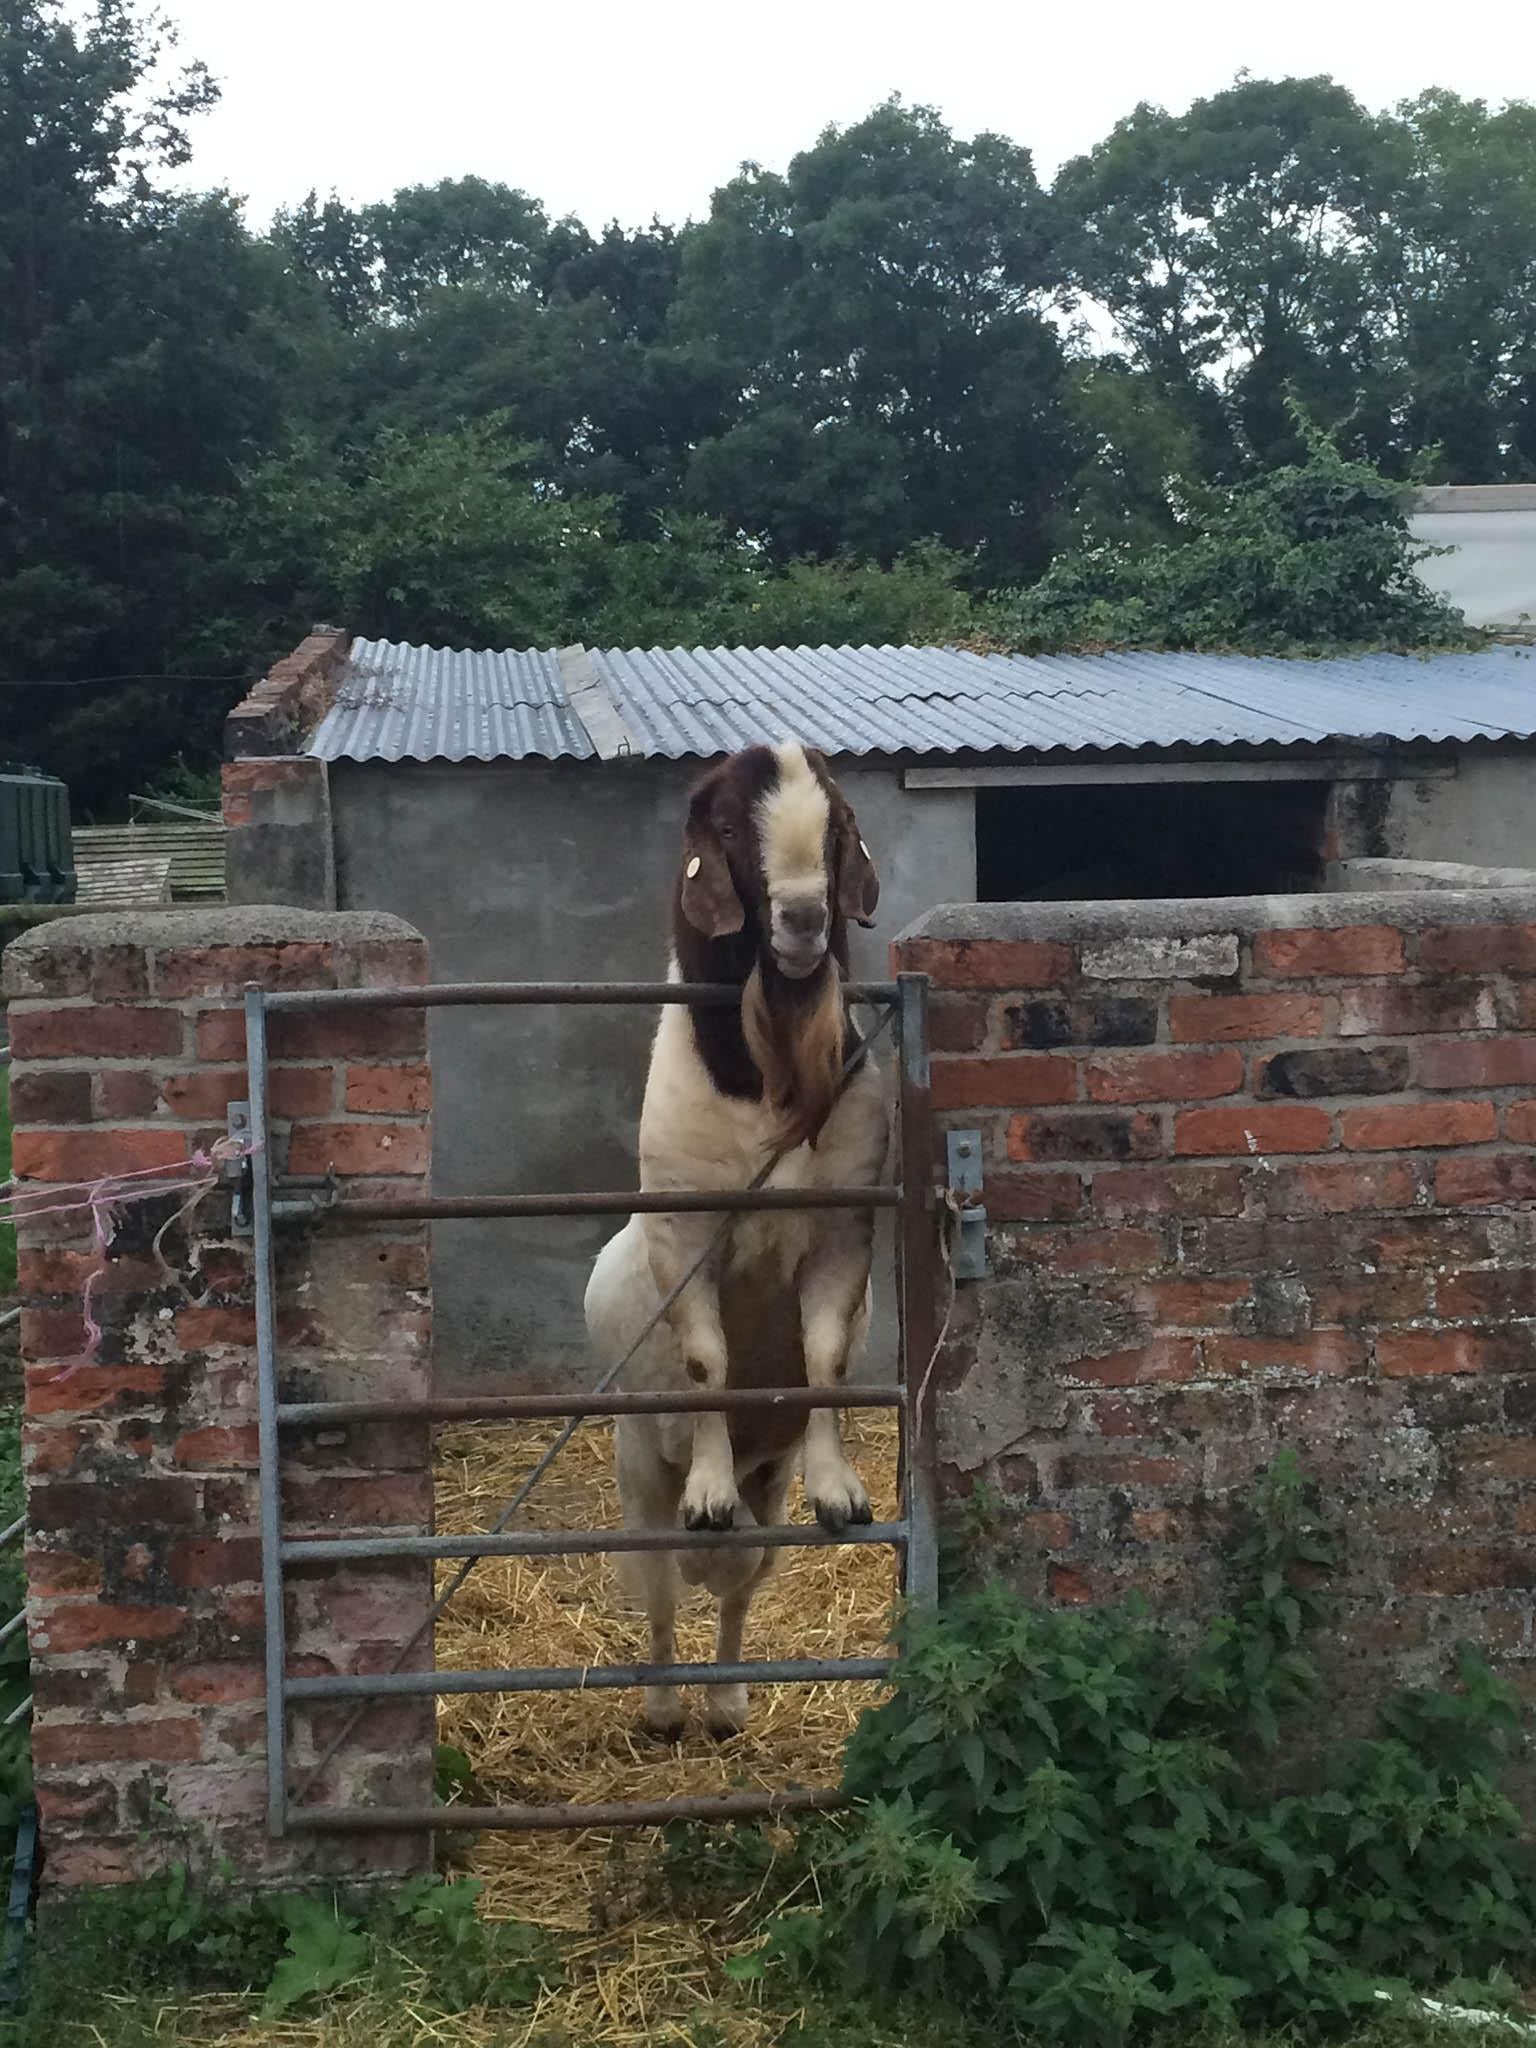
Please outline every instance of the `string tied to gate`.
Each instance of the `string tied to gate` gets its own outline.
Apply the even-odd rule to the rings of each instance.
[[[85,1344],[79,1356],[48,1368],[45,1376],[56,1382],[97,1361],[104,1333],[93,1308],[97,1291],[111,1264],[110,1256],[125,1210],[176,1195],[185,1197],[158,1226],[149,1249],[167,1285],[189,1303],[196,1299],[165,1256],[165,1240],[176,1224],[189,1222],[230,1164],[254,1153],[258,1145],[250,1138],[226,1136],[194,1150],[188,1159],[70,1182],[30,1184],[12,1180],[0,1185],[0,1222],[15,1224],[46,1216],[89,1213],[96,1262],[83,1284],[79,1303]]]

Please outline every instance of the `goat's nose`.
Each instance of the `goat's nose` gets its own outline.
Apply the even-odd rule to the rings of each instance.
[[[786,904],[781,911],[782,927],[786,933],[795,937],[807,939],[820,936],[826,925],[826,910],[824,905],[815,901],[803,901]]]

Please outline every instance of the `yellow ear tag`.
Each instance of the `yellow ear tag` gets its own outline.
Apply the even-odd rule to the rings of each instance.
[[[693,880],[698,874],[702,864],[700,856],[696,855],[688,862],[685,872],[686,879]]]

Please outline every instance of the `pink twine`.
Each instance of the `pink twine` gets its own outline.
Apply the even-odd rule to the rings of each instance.
[[[215,1185],[221,1164],[253,1154],[258,1146],[251,1140],[224,1137],[193,1153],[190,1160],[112,1175],[37,1189],[39,1194],[84,1189],[86,1198],[17,1210],[13,1194],[9,1211],[0,1205],[0,1221],[29,1220],[35,1216],[90,1211],[98,1260],[84,1283],[80,1304],[87,1345],[79,1357],[56,1366],[48,1377],[61,1381],[82,1367],[95,1362],[104,1332],[94,1316],[93,1303],[98,1281],[106,1274],[120,1208],[181,1192],[189,1196],[157,1230],[153,1243],[154,1257],[167,1277],[190,1300],[186,1290],[165,1259],[160,1248],[167,1231],[178,1219],[190,1214]],[[12,1181],[0,1189],[0,1199],[18,1185]],[[154,1185],[126,1187],[125,1183],[153,1180]],[[156,1178],[171,1173],[181,1175],[176,1179]]]

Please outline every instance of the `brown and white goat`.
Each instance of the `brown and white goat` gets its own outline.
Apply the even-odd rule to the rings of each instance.
[[[879,885],[852,811],[820,754],[796,742],[748,748],[710,770],[692,791],[673,898],[671,980],[739,986],[739,1007],[664,1007],[653,1047],[640,1124],[640,1188],[742,1190],[781,1147],[770,1187],[875,1184],[887,1153],[887,1118],[880,1076],[860,1045],[842,988],[848,969],[846,922],[872,923]],[[868,1211],[743,1213],[636,1354],[625,1379],[632,1388],[833,1386],[843,1378],[868,1326],[873,1217]],[[617,1469],[626,1526],[723,1530],[780,1524],[796,1464],[817,1518],[830,1530],[871,1519],[867,1491],[843,1454],[836,1410],[620,1418],[615,1429]],[[636,1216],[599,1254],[585,1295],[588,1330],[605,1361],[618,1359],[712,1238],[718,1214]],[[720,1601],[717,1659],[738,1662],[749,1601],[774,1562],[773,1551],[724,1549],[639,1554],[631,1568],[649,1615],[651,1661],[673,1663],[677,1577],[706,1586]],[[723,1736],[746,1725],[746,1688],[712,1688],[708,1725]],[[651,1688],[644,1717],[656,1732],[675,1737],[683,1721],[674,1689]]]

